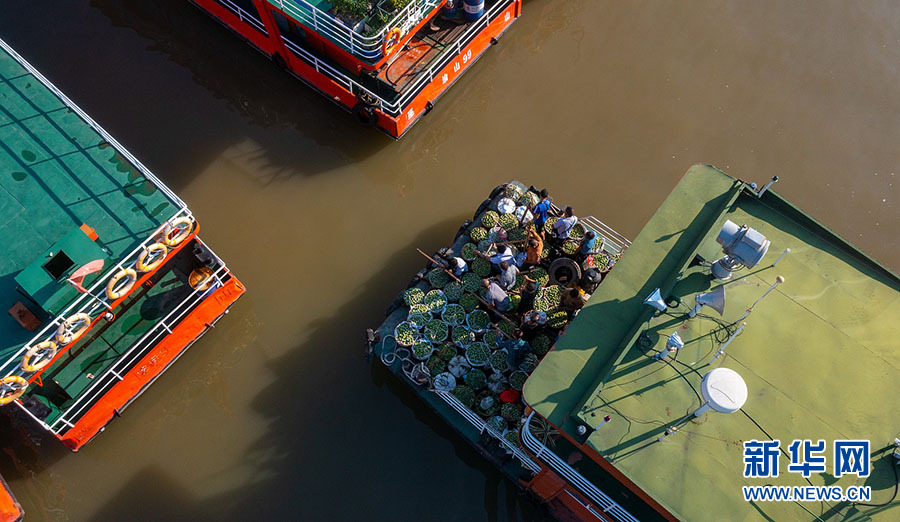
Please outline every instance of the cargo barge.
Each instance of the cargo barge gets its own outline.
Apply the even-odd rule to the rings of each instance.
[[[503,202],[507,197],[531,209],[536,195],[520,197],[523,186],[516,182],[497,188],[459,232],[451,247],[434,255],[389,308],[384,324],[368,332],[368,351],[409,386],[458,433],[559,520],[890,520],[896,517],[900,444],[895,413],[877,398],[890,397],[900,383],[900,359],[894,333],[900,318],[900,278],[770,189],[740,181],[706,164],[691,168],[632,244],[592,217],[578,221],[597,234],[602,279],[564,271],[564,287],[579,287],[591,296],[574,316],[525,335],[531,350],[523,365],[510,369],[498,341],[504,318],[476,297],[479,286],[446,289],[457,281],[441,267],[444,258],[464,257],[470,274],[481,256],[463,256],[464,251],[486,248],[482,223],[491,212],[522,211]],[[795,493],[840,488],[842,497],[781,501],[744,500],[743,487],[784,487]],[[825,441],[828,464],[815,473],[797,471],[804,458],[793,441]],[[838,471],[836,445],[866,441],[867,447],[852,463],[868,463],[851,473]],[[768,456],[775,472],[763,477],[747,473],[756,462],[748,449],[761,442],[780,447]],[[549,275],[538,295],[552,293],[554,274],[572,255],[562,247],[541,265]],[[479,309],[491,318],[474,328],[459,328]],[[553,301],[535,307],[557,316]],[[470,302],[461,315],[452,303]],[[477,272],[490,276],[492,267],[481,265]],[[861,496],[846,496],[853,491],[869,491]],[[528,223],[517,218],[515,230]]]
[[[0,318],[0,404],[20,410],[38,427],[53,435],[72,451],[78,451],[98,434],[225,314],[246,289],[221,260],[198,236],[199,225],[187,205],[112,137],[10,47],[0,39],[0,228],[0,239],[6,245],[0,259],[0,298],[6,311]]]
[[[352,114],[365,126],[378,128],[394,138],[399,138],[433,108],[439,97],[490,48],[521,14],[523,0],[190,0],[196,5],[285,69]]]

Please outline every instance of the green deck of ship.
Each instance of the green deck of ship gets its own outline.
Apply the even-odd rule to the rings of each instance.
[[[55,280],[42,272],[41,261],[63,238],[74,239],[69,253],[76,265],[100,257],[106,261],[104,272],[135,248],[157,228],[180,209],[180,204],[161,191],[61,99],[0,47],[0,241],[4,245],[0,259],[0,360],[5,360],[36,334],[24,328],[6,311],[18,302],[24,304],[46,323],[51,314],[46,314],[23,293],[15,278],[31,264],[35,277],[47,279],[37,302],[52,294],[51,312],[59,311],[79,294],[65,282],[65,275]],[[99,237],[96,244],[78,231],[82,223],[92,227]],[[87,277],[86,287],[97,275]],[[126,345],[135,339],[120,343]]]
[[[134,345],[135,341],[151,330],[168,311],[191,292],[186,273],[177,269],[175,264],[166,264],[165,269],[153,275],[153,287],[141,286],[116,308],[117,320],[110,322],[102,321],[79,341],[57,362],[41,375],[44,386],[31,388],[28,393],[40,400],[52,410],[43,421],[52,425],[73,402],[88,390],[96,378],[118,361]],[[177,255],[184,258],[191,254],[182,251]]]
[[[770,191],[758,200],[745,186],[710,166],[696,166],[689,171],[525,385],[525,399],[541,415],[574,436],[578,423],[594,426],[607,414],[613,421],[590,433],[585,442],[668,510],[683,520],[789,520],[838,519],[850,514],[884,520],[896,518],[898,501],[881,508],[853,507],[846,503],[744,502],[740,487],[763,484],[808,486],[802,475],[787,472],[788,458],[781,456],[779,478],[744,479],[742,441],[779,439],[784,450],[795,439],[827,440],[827,472],[810,476],[812,485],[872,486],[874,504],[889,500],[895,483],[889,451],[883,451],[900,431],[890,400],[900,383],[900,352],[896,348],[896,326],[900,321],[900,279]],[[686,268],[696,252],[711,261],[722,254],[715,237],[726,219],[752,226],[772,240],[769,253],[755,269],[738,271],[726,287],[725,323],[734,322],[781,275],[787,280],[756,306],[746,320],[747,326],[716,361],[711,358],[724,334],[718,323],[703,317],[688,320],[683,314],[694,304],[693,295],[717,287],[701,267]],[[735,369],[747,383],[750,395],[742,411],[731,414],[710,413],[680,426],[679,431],[657,442],[666,429],[701,405],[690,384],[699,389],[702,375],[717,366]],[[872,475],[864,480],[854,476],[832,477],[832,443],[839,438],[872,440]],[[648,357],[665,346],[666,337],[677,330],[686,343],[673,366]],[[678,296],[685,304],[657,316],[642,300],[659,286],[665,296]],[[792,250],[774,267],[770,266],[787,247]],[[719,317],[707,307],[702,313]]]

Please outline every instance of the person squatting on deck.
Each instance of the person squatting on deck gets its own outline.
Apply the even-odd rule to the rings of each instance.
[[[576,255],[576,261],[580,263],[583,262],[586,257],[592,253],[596,242],[596,234],[589,229],[585,234],[580,243]]]
[[[547,316],[546,312],[537,310],[531,310],[531,311],[523,315],[520,328],[524,331],[531,333],[538,331],[546,325],[547,321]]]
[[[523,362],[526,355],[532,351],[529,343],[523,339],[523,331],[517,328],[513,333],[512,339],[497,342],[499,347],[507,350],[508,365],[513,368],[517,368]]]
[[[572,287],[563,292],[560,302],[560,308],[568,313],[570,318],[571,317],[585,306],[586,302],[582,291],[576,287]]]
[[[438,256],[436,260],[444,266],[442,267],[448,270],[452,270],[453,274],[458,278],[468,271],[468,265],[463,258],[444,254]]]
[[[509,295],[498,283],[486,278],[482,280],[482,284],[485,291],[485,299],[494,311],[502,313],[508,311],[511,306]]]
[[[572,229],[578,221],[578,218],[574,215],[574,211],[571,206],[567,206],[564,211],[563,216],[558,219],[553,225],[554,238],[564,240],[568,238]]]
[[[500,271],[500,284],[503,289],[507,291],[512,290],[516,283],[516,279],[519,271],[515,264],[511,264],[506,261],[502,261],[499,265]]]

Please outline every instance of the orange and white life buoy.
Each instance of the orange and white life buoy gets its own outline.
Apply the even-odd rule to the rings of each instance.
[[[136,263],[136,269],[141,272],[149,272],[155,269],[163,263],[168,253],[167,247],[162,243],[157,242],[152,244],[145,248],[139,256]]]
[[[178,245],[188,237],[193,229],[194,222],[188,216],[183,216],[166,224],[163,235],[163,242],[169,247],[173,247]]]
[[[109,299],[114,300],[118,299],[128,293],[134,285],[137,279],[137,272],[131,268],[121,268],[109,281],[106,288],[106,295]],[[127,279],[123,285],[119,285],[122,279]]]
[[[57,344],[53,341],[47,340],[30,347],[26,352],[21,361],[21,368],[27,372],[35,372],[41,370],[50,363],[57,352]]]
[[[0,380],[0,406],[8,404],[16,400],[24,393],[28,386],[28,381],[21,377],[10,375]]]
[[[393,53],[399,45],[402,35],[402,31],[398,28],[395,27],[386,33],[384,39],[382,49],[383,55],[386,57]]]
[[[91,321],[91,317],[85,313],[76,313],[66,319],[58,328],[55,336],[56,342],[60,345],[66,345],[78,338],[90,327]]]

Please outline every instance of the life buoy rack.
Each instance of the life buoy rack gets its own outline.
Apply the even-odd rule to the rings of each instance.
[[[58,345],[53,341],[47,340],[33,346],[28,349],[22,359],[21,364],[22,371],[31,372],[36,372],[41,370],[47,366],[52,360],[57,352]],[[37,360],[33,360],[36,356]]]
[[[106,295],[109,299],[114,300],[118,299],[128,293],[134,285],[137,279],[137,272],[131,268],[121,268],[109,281],[106,288]],[[118,286],[120,281],[124,278],[128,278],[126,282],[123,286]]]
[[[163,241],[167,247],[175,247],[185,240],[190,234],[192,232],[194,223],[188,216],[183,216],[172,221],[165,226],[163,237]]]
[[[382,50],[384,56],[386,57],[393,53],[398,48],[402,36],[402,32],[400,28],[396,27],[386,33],[383,41]]]
[[[0,380],[0,406],[6,405],[18,399],[25,391],[29,384],[27,380],[19,376],[10,375]]]
[[[69,317],[61,324],[57,330],[55,338],[56,342],[60,345],[66,345],[73,341],[83,334],[90,327],[91,321],[91,317],[85,313],[76,313]],[[74,327],[79,324],[81,325],[77,328]]]
[[[136,269],[139,271],[144,273],[149,272],[155,269],[163,263],[168,253],[168,249],[165,244],[157,242],[152,244],[145,248],[139,256],[136,263]],[[148,259],[152,259],[153,260],[148,263]]]

